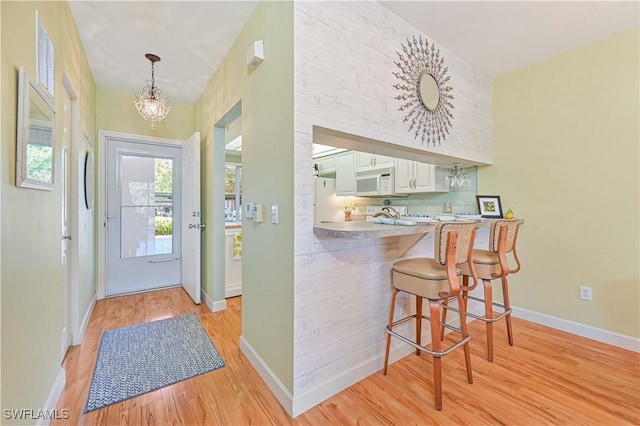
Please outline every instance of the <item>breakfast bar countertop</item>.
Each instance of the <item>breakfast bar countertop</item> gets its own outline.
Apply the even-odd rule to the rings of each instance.
[[[386,237],[419,234],[425,234],[435,229],[436,222],[420,223],[411,226],[399,225],[378,224],[371,221],[346,221],[344,222],[325,222],[314,225],[314,233],[319,237],[342,238],[369,238]]]
[[[398,249],[397,256],[401,257],[429,233],[435,230],[438,221],[424,222],[419,222],[415,225],[399,225],[381,224],[370,221],[346,221],[344,222],[324,222],[314,225],[314,233],[319,242],[331,239],[358,239],[388,237],[398,237]],[[497,219],[479,218],[470,218],[470,221],[477,223],[479,227],[485,227]],[[521,218],[520,223],[524,222]]]
[[[314,227],[314,234],[320,239],[340,238],[357,239],[387,237],[398,237],[398,246],[396,256],[401,257],[419,242],[423,238],[436,227],[436,223],[419,223],[415,225],[392,225],[375,223],[370,221],[347,221],[343,222],[331,222],[316,224]]]

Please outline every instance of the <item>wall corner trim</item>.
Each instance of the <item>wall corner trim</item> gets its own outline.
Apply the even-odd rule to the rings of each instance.
[[[296,415],[293,411],[293,397],[291,393],[266,363],[245,338],[242,334],[240,337],[240,347],[241,351],[247,358],[251,364],[255,369],[288,414],[292,417]]]
[[[81,324],[79,330],[72,333],[72,346],[80,345],[82,342],[90,319],[97,300],[96,294],[94,294],[87,310],[84,316]]]
[[[512,307],[512,316],[525,320],[583,337],[614,346],[640,353],[640,339],[633,337],[568,320],[513,306]]]
[[[216,312],[226,310],[227,306],[226,299],[224,299],[220,301],[213,301],[209,295],[203,290],[205,289],[201,289],[201,293],[202,299],[205,303],[207,307],[212,311],[210,312]]]
[[[43,409],[44,412],[54,412],[53,410],[55,409],[60,398],[63,392],[66,382],[66,376],[64,368],[61,367],[59,370],[57,375],[51,388],[48,396],[44,404]],[[50,424],[50,419],[46,418],[48,416],[43,416],[36,421],[36,426],[46,426]]]

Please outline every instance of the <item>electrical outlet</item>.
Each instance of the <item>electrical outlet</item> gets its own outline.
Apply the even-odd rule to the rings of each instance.
[[[445,213],[452,213],[452,206],[451,202],[444,202],[442,206],[442,212]]]
[[[580,298],[581,300],[592,301],[592,290],[590,287],[580,286]]]

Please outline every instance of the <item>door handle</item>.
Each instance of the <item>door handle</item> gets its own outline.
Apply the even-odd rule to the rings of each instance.
[[[206,227],[206,223],[201,223],[200,226],[200,230],[203,231],[204,231]]]
[[[154,260],[149,260],[148,263],[159,263],[170,262],[179,260],[181,259],[177,257],[175,258],[164,259]]]

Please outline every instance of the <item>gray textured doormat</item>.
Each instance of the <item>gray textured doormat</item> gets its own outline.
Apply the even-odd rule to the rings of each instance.
[[[103,333],[97,361],[92,380],[88,399],[84,412],[92,411],[172,384],[223,367],[225,364],[194,312],[177,317],[149,322],[112,330],[108,330]]]

